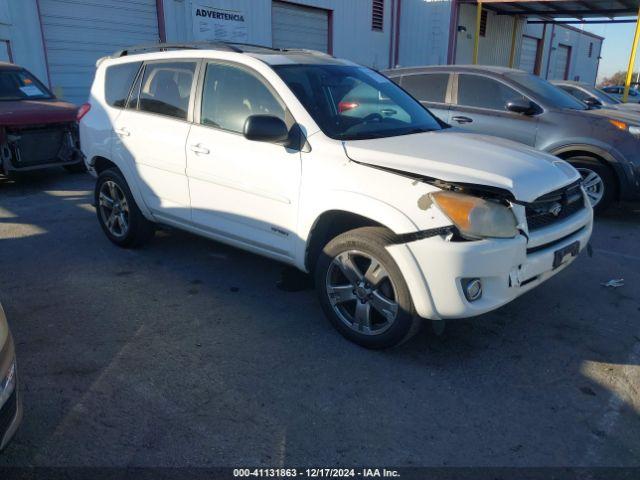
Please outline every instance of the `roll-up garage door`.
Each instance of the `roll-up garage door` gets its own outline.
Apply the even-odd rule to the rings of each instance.
[[[68,101],[79,104],[87,100],[95,69],[96,60],[126,46],[155,43],[159,41],[156,0],[39,0],[43,34],[47,55],[51,84],[55,93]]]
[[[275,48],[302,48],[328,52],[329,14],[327,10],[312,8],[273,0],[272,7],[272,43]]]
[[[520,64],[520,69],[524,70],[530,73],[535,73],[539,42],[538,38],[523,36],[522,41]]]
[[[570,59],[571,47],[564,45],[559,44],[556,50],[556,56],[552,79],[567,79],[568,68]]]

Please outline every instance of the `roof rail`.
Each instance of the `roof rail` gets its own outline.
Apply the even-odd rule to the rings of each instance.
[[[262,45],[246,43],[215,41],[203,41],[201,42],[169,43],[160,43],[148,45],[140,45],[125,48],[114,53],[110,58],[118,58],[124,56],[135,54],[172,50],[199,49],[219,50],[240,53],[253,50],[265,50],[269,52],[280,53],[306,53],[304,54],[327,56],[332,57],[332,55],[316,50],[291,48],[293,49],[269,47]]]
[[[211,49],[235,52],[243,52],[240,48],[235,47],[231,44],[223,42],[188,42],[184,43],[160,43],[148,45],[139,45],[126,48],[115,52],[112,56],[112,58],[116,58],[133,54],[154,52],[161,51],[187,49]]]

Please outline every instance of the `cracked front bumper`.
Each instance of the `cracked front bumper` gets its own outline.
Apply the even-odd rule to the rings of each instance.
[[[532,232],[528,240],[522,235],[512,239],[490,239],[475,241],[451,242],[439,236],[388,248],[405,274],[417,313],[422,317],[435,320],[471,317],[497,309],[547,280],[568,266],[577,257],[569,255],[554,267],[557,252],[577,242],[577,250],[582,251],[587,245],[591,235],[594,214],[590,208],[585,209],[551,226]],[[472,302],[468,301],[463,292],[461,280],[478,277],[481,281],[483,293],[481,298]]]

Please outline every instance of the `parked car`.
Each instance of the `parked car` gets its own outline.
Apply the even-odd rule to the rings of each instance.
[[[500,67],[478,66],[441,66],[398,69],[384,72],[444,121],[467,131],[508,138],[565,159],[579,171],[591,203],[597,212],[603,211],[615,200],[640,198],[640,120],[637,115],[616,110],[590,109],[583,103],[545,80],[523,71]]]
[[[621,110],[640,114],[640,103],[624,103],[600,89],[588,84],[566,80],[552,80],[551,83],[562,89],[587,105],[592,108],[598,108],[598,107],[610,109]]]
[[[479,315],[499,307],[542,283],[567,266],[586,245],[592,232],[592,211],[576,170],[564,161],[513,142],[450,129],[387,78],[367,68],[323,54],[214,43],[201,49],[165,46],[126,50],[99,62],[85,114],[80,121],[81,143],[89,170],[96,176],[95,201],[98,220],[108,239],[121,247],[139,246],[151,237],[155,223],[167,224],[281,261],[314,275],[322,308],[335,327],[347,338],[369,348],[391,347],[414,335],[422,317],[436,321]],[[341,101],[369,98],[366,109],[339,109]]]
[[[71,172],[84,171],[85,167],[79,148],[76,117],[78,108],[71,104],[58,100],[42,82],[24,68],[9,63],[0,63],[0,174],[8,175],[19,172],[61,165]]]
[[[16,365],[14,343],[6,319],[2,306],[0,304],[0,450],[4,449],[16,431],[20,423],[22,416],[22,406],[19,392],[17,386],[17,369]]]
[[[601,89],[606,93],[621,101],[623,101],[624,92],[625,86],[606,86]],[[627,102],[632,103],[640,103],[640,93],[634,88],[630,88],[628,96]]]

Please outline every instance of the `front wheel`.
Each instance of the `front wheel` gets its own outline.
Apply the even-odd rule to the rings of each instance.
[[[567,160],[572,166],[577,169],[582,178],[582,185],[586,192],[592,207],[597,214],[602,213],[612,204],[615,199],[617,186],[615,176],[609,167],[596,159],[588,157],[574,157]]]
[[[127,248],[140,246],[150,239],[154,232],[154,224],[146,219],[139,209],[125,179],[120,172],[114,169],[108,169],[100,174],[97,180],[95,191],[95,202],[98,220],[104,232],[111,241],[118,246]]]
[[[316,283],[321,304],[326,315],[337,330],[348,339],[367,348],[386,348],[398,345],[407,340],[417,332],[421,321],[416,316],[409,291],[401,271],[386,249],[386,245],[390,242],[392,235],[387,229],[376,227],[364,227],[349,231],[336,237],[325,246],[318,260],[316,270]]]

